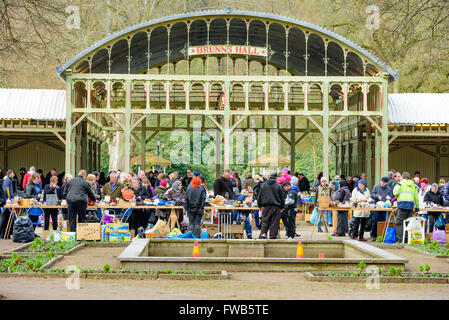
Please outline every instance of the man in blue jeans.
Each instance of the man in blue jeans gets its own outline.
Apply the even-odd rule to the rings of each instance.
[[[382,201],[384,202],[392,198],[393,198],[393,192],[388,185],[389,179],[388,177],[382,177],[380,184],[376,185],[373,189],[371,195],[372,199],[374,199],[375,203]],[[372,211],[372,226],[370,234],[370,239],[375,242],[377,238],[377,225],[378,221],[386,221],[386,211]]]
[[[236,210],[232,210],[232,222],[239,223],[240,223],[242,216],[244,216],[244,227],[246,235],[248,239],[252,239],[252,232],[251,225],[248,218],[249,214],[249,211],[245,210],[246,211]],[[244,202],[248,196],[249,195],[244,195],[240,194],[242,195],[237,196],[235,200],[242,202]]]

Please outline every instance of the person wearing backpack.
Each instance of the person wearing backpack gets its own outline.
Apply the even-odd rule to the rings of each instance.
[[[200,238],[201,230],[201,222],[204,211],[205,202],[206,198],[206,194],[205,189],[201,187],[201,179],[195,176],[192,180],[191,184],[187,187],[185,199],[185,209],[186,209],[189,221],[189,231],[192,231],[196,237]]]
[[[281,184],[286,194],[285,205],[284,209],[281,214],[281,217],[283,221],[285,226],[287,239],[290,240],[294,239],[296,234],[296,217],[298,202],[302,200],[299,194],[299,189],[297,185],[291,186],[291,183],[289,181],[285,181]]]

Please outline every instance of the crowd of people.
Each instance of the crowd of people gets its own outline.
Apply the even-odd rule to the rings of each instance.
[[[417,171],[412,179],[407,171],[402,173],[392,170],[376,184],[371,192],[368,190],[365,173],[352,177],[336,176],[330,181],[320,173],[311,186],[306,176],[298,171],[293,175],[285,167],[280,173],[274,172],[268,175],[252,175],[248,172],[242,181],[238,173],[227,170],[213,183],[213,195],[252,204],[258,207],[254,212],[255,228],[250,227],[249,211],[237,210],[221,210],[218,215],[231,215],[231,223],[243,223],[247,238],[252,238],[252,230],[260,230],[260,239],[275,239],[279,237],[280,219],[284,223],[287,240],[300,236],[296,231],[296,216],[298,205],[302,203],[301,194],[314,192],[315,198],[315,206],[319,207],[319,196],[328,196],[331,201],[343,204],[366,201],[377,202],[397,202],[397,241],[402,240],[402,222],[415,212],[420,213],[419,208],[425,204],[433,206],[449,206],[449,184],[444,179],[430,186],[428,178],[421,178]],[[208,189],[204,177],[198,172],[188,169],[182,178],[177,171],[166,174],[162,172],[148,172],[128,173],[119,171],[111,171],[106,175],[102,172],[93,172],[89,174],[81,169],[76,177],[63,173],[58,174],[54,168],[44,177],[42,170],[36,170],[33,165],[27,172],[23,167],[19,172],[20,180],[12,170],[7,170],[6,175],[0,169],[0,177],[3,181],[0,191],[0,205],[2,206],[19,192],[23,197],[46,201],[47,195],[54,194],[56,198],[67,202],[67,209],[62,210],[64,219],[69,221],[71,231],[75,232],[77,222],[85,222],[88,206],[107,198],[113,202],[123,198],[123,189],[133,189],[133,199],[138,204],[143,204],[143,200],[157,198],[168,201],[185,208],[177,210],[178,220],[187,230],[186,222],[183,225],[184,211],[187,215],[188,228],[199,238]],[[387,213],[380,211],[371,212],[354,209],[352,223],[348,223],[348,211],[338,210],[335,236],[347,236],[358,241],[365,241],[364,232],[369,216],[371,223],[370,240],[377,240],[377,221],[385,221]],[[130,218],[130,229],[138,230],[155,224],[159,219],[168,220],[170,211],[162,206],[157,209],[133,209]],[[44,230],[48,230],[51,216],[53,229],[57,229],[58,209],[46,209],[44,211]],[[0,237],[3,237],[9,210],[3,210],[0,219]],[[434,225],[440,214],[432,212],[428,214],[429,220],[429,229],[433,230]],[[115,213],[119,216],[124,213],[119,209],[114,209]],[[37,222],[38,217],[30,216],[33,222]],[[317,231],[322,232],[320,220]],[[101,218],[101,212],[96,212],[97,216]]]

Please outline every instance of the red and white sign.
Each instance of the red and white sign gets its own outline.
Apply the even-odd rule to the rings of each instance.
[[[231,54],[244,55],[267,56],[267,49],[263,47],[259,47],[239,45],[207,45],[201,46],[189,47],[189,56],[195,55],[216,54]]]

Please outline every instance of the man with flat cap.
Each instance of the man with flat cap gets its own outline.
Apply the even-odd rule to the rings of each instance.
[[[280,210],[284,207],[285,201],[286,196],[282,187],[280,184],[276,183],[277,173],[273,172],[270,176],[269,180],[263,183],[258,194],[257,199],[257,203],[262,211],[262,222],[261,231],[259,239],[267,239],[267,233],[270,229],[270,239],[276,239],[279,231],[280,221]]]

